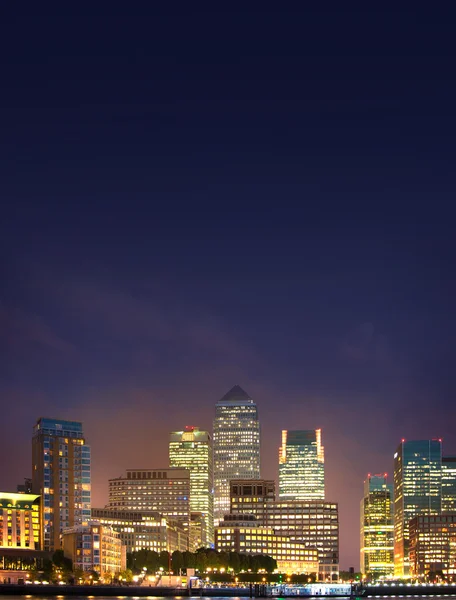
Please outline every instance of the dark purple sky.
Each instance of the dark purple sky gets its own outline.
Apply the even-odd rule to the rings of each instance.
[[[455,414],[455,164],[456,152],[455,15],[450,5],[413,4],[405,7],[335,3],[314,10],[309,3],[239,6],[145,3],[134,6],[109,2],[103,6],[55,5],[55,13],[41,6],[2,6],[0,122],[0,291],[0,397],[3,411],[1,488],[10,489],[31,470],[31,427],[38,416],[81,419],[93,448],[94,505],[104,505],[108,479],[131,467],[166,465],[168,431],[192,424],[210,429],[216,401],[236,382],[258,401],[263,433],[263,476],[276,477],[281,428],[322,428],[326,454],[328,498],[340,502],[342,567],[358,566],[359,502],[366,472],[391,472],[393,453],[400,438],[443,437],[445,452],[456,453]]]

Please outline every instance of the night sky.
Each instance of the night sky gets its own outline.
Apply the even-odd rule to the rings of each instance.
[[[455,285],[455,167],[456,149],[455,16],[453,3],[285,3],[113,3],[5,4],[1,8],[0,99],[0,306],[1,490],[12,490],[31,470],[31,431],[38,416],[82,420],[93,452],[93,506],[105,505],[108,478],[121,475],[126,468],[167,466],[167,433],[190,424],[211,429],[215,402],[237,383],[258,402],[262,431],[262,475],[276,478],[281,429],[322,429],[326,455],[327,498],[340,502],[342,568],[359,565],[359,503],[366,474],[392,471],[393,454],[400,439],[443,437],[445,453],[456,453]]]

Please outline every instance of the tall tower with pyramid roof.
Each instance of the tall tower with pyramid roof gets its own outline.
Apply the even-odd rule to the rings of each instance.
[[[216,412],[213,429],[214,477],[214,524],[217,525],[230,510],[230,488],[229,484],[231,479],[260,479],[260,428],[257,407],[253,399],[238,385],[236,385],[216,403]]]

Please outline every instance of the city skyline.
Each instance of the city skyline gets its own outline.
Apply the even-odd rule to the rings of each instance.
[[[180,530],[173,529],[176,533],[170,533],[166,535],[180,536],[180,543],[184,545],[184,536],[195,536],[195,529],[192,535],[189,528],[190,522],[190,478],[191,470],[184,471],[177,466],[172,466],[162,469],[160,473],[151,473],[149,469],[156,470],[156,466],[152,465],[148,469],[134,472],[135,470],[128,469],[127,473],[114,480],[109,479],[109,501],[104,504],[105,509],[96,509],[100,515],[103,515],[106,523],[111,523],[112,514],[108,520],[106,515],[110,515],[110,511],[115,510],[124,510],[136,511],[135,515],[141,512],[151,510],[156,512],[149,513],[152,515],[161,513],[167,518],[175,518],[180,519],[180,525],[176,525]],[[422,514],[436,514],[450,510],[451,511],[455,501],[456,495],[455,491],[456,487],[455,469],[454,468],[455,460],[454,456],[443,455],[442,450],[442,438],[435,438],[431,440],[405,440],[403,437],[394,455],[395,465],[396,463],[394,480],[396,487],[403,484],[405,492],[408,486],[412,485],[411,489],[413,494],[416,494],[416,483],[412,483],[417,476],[421,487],[431,486],[436,491],[432,496],[436,496],[436,499],[431,501],[439,503],[435,507],[426,512],[420,511],[414,511],[410,512],[410,516],[416,516]],[[185,499],[187,502],[187,509],[186,516],[182,513],[176,512],[170,513],[166,516],[166,510],[161,510],[158,504],[148,508],[147,493],[145,494],[144,499],[147,502],[139,501],[139,497],[135,500],[133,505],[128,499],[128,495],[132,492],[128,492],[126,497],[124,496],[125,492],[121,492],[121,489],[115,486],[135,483],[143,485],[148,485],[150,479],[150,484],[160,484],[160,479],[170,477],[173,479],[182,477],[186,472],[188,490],[184,493],[189,495]],[[57,435],[57,440],[61,443],[68,441],[61,436],[72,435],[79,439],[73,440],[73,443],[79,444],[83,444],[79,449],[87,451],[89,447],[82,435],[82,428],[83,424],[79,422],[66,421],[58,419],[52,419],[40,417],[37,421],[34,430],[49,436]],[[405,467],[405,476],[404,483],[400,484],[401,480],[399,474],[400,470],[397,466],[398,456],[400,448],[412,448],[403,455],[405,456],[410,455],[410,467],[407,466],[407,462],[404,463]],[[170,431],[167,436],[169,449],[168,450],[170,453],[174,443],[174,453],[177,449],[177,441],[182,442],[184,431],[176,432]],[[380,484],[374,483],[372,491],[385,487],[387,475],[385,472],[382,476],[374,476],[368,475],[368,480],[364,482],[364,494],[366,499],[366,489],[367,482],[379,480]],[[311,441],[309,435],[313,431],[293,431],[292,442]],[[426,466],[427,454],[431,455],[431,445],[433,449],[435,447],[431,456],[435,456],[435,468],[431,468],[433,474],[430,480],[426,473],[428,473],[429,467]],[[199,433],[202,439],[209,440],[208,432],[202,431],[196,426],[187,426],[187,438],[190,434]],[[222,401],[234,392],[239,395],[239,390],[250,400],[252,399],[245,394],[244,390],[236,385],[222,399]],[[334,502],[338,503],[338,498],[327,498],[322,502],[322,506],[332,506]],[[416,458],[412,458],[418,456],[415,452],[422,453],[425,461],[422,467],[420,464],[416,465]],[[269,481],[257,478],[256,481],[261,485],[268,487]],[[321,430],[317,430],[313,432],[316,440],[315,434],[318,438],[318,443],[321,444]],[[400,561],[395,561],[396,574],[402,571]],[[34,456],[41,456],[42,450],[41,445],[37,455],[37,446],[35,442],[34,447]],[[60,443],[59,462],[66,459]],[[400,514],[400,510],[395,513],[396,530],[398,521],[401,519]],[[76,526],[81,520],[80,516],[76,516],[74,523]],[[17,485],[17,489],[23,488],[26,493],[27,485]],[[154,502],[161,502],[161,491]],[[206,535],[203,528],[200,533],[196,533],[200,537]],[[44,501],[40,508],[41,511],[46,510]],[[400,499],[403,495],[403,492],[399,492],[396,498]],[[431,502],[430,495],[426,501],[426,505]],[[418,497],[422,495],[418,492],[417,501],[422,502]],[[320,453],[322,457],[324,451],[322,446]],[[280,505],[280,500],[278,495],[277,507]],[[360,551],[363,547],[363,543],[361,538]],[[284,431],[282,431],[282,440],[284,440]],[[56,450],[57,447],[52,446],[51,450]],[[273,481],[276,481],[280,478],[276,476]],[[176,480],[177,484],[185,483]],[[244,479],[245,485],[249,479]],[[344,566],[340,566],[341,570],[344,570]],[[49,452],[45,447],[44,452]],[[69,427],[72,431],[66,431]],[[36,439],[36,432],[33,439]],[[281,451],[278,457],[282,456]],[[277,466],[280,467],[280,460]],[[169,456],[171,463],[171,453]],[[93,486],[89,484],[89,489]],[[412,499],[412,504],[416,501]],[[92,502],[92,507],[96,506]],[[440,510],[443,505],[444,510]],[[173,507],[173,512],[177,509]],[[340,531],[338,526],[338,536]],[[65,464],[64,469],[68,468]],[[66,493],[61,490],[60,493]],[[61,464],[58,469],[62,468]],[[387,486],[389,489],[392,485]],[[45,441],[49,438],[45,437]],[[5,492],[10,494],[13,492]],[[240,401],[238,396],[237,401]],[[60,487],[63,487],[61,482]],[[125,491],[128,489],[125,486]],[[235,514],[237,509],[234,509]],[[397,538],[395,543],[397,544]],[[183,548],[186,546],[180,546]],[[372,506],[375,507],[374,503]],[[368,548],[368,543],[366,549]]]
[[[108,479],[100,480],[95,481],[96,487],[100,492],[97,496],[97,498],[104,498],[104,500],[100,500],[92,501],[92,507],[99,507],[104,506],[109,507],[108,488]],[[165,435],[164,439],[166,440],[163,448],[158,445],[154,447],[154,454],[159,455],[165,449],[165,463],[161,463],[167,465],[169,461],[169,437],[172,431],[168,431]],[[340,547],[343,548],[347,541],[353,542],[355,540],[354,544],[357,558],[359,563],[359,544],[358,536],[352,534],[352,537],[344,540],[343,528],[340,526]],[[278,473],[279,463],[277,459],[277,447],[276,450],[276,459],[275,464],[266,466],[265,470],[273,473],[271,478],[276,482],[277,488],[277,498],[279,489],[278,485],[279,477]],[[341,499],[343,504],[343,494],[339,498],[337,494],[329,497],[327,493],[327,500],[339,503]],[[449,469],[452,469],[454,458],[451,456],[444,456],[441,461],[446,460]],[[342,552],[341,563],[341,570],[348,569],[349,566],[356,566],[358,563],[354,562],[354,564],[345,564],[343,554]],[[358,492],[358,502],[357,511],[359,520],[359,500],[362,495],[362,486],[358,481],[359,490],[355,490]],[[442,438],[434,438],[435,442],[441,445],[442,441]],[[454,489],[454,481],[453,484],[448,488],[449,492]],[[92,476],[91,488],[94,488],[94,480]],[[13,479],[17,482],[18,476],[14,474]],[[420,443],[420,440],[409,440],[415,443]],[[124,477],[126,474],[119,473],[118,477]],[[51,419],[51,421],[62,421],[59,419]],[[402,438],[401,444],[407,441],[403,438]],[[363,475],[361,481],[364,479],[365,475]],[[155,468],[155,461],[152,467]],[[265,476],[261,473],[262,479]],[[427,439],[422,441],[427,443]],[[14,485],[12,489],[17,489]],[[391,468],[390,473],[394,472]],[[97,466],[95,462],[95,469]],[[392,456],[391,452],[388,453]],[[235,388],[239,386],[234,386]]]

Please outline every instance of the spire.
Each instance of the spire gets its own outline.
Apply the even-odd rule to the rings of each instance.
[[[220,402],[239,401],[252,401],[252,399],[239,385],[235,385],[221,398]]]

